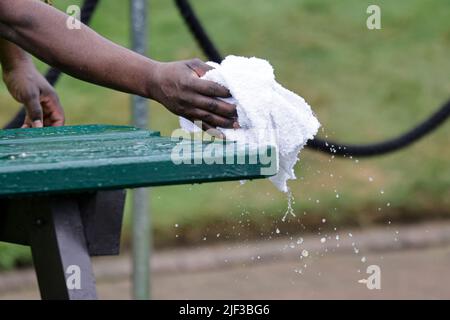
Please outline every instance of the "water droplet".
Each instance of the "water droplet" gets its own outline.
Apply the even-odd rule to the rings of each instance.
[[[320,240],[321,243],[325,243],[326,242],[326,238],[324,237],[323,236]]]
[[[279,234],[280,232],[281,231],[277,228],[275,232],[277,233],[275,234]]]
[[[309,256],[309,252],[308,251],[304,249],[303,251],[302,249],[302,253],[301,253],[303,257],[308,257]]]
[[[302,239],[304,238],[300,238],[297,240],[297,244],[299,245],[302,244],[304,240]]]
[[[368,178],[369,182],[373,182],[374,178],[373,180],[373,177],[370,177]]]
[[[219,238],[221,234],[219,233],[217,233],[216,237]]]
[[[177,224],[175,224],[174,227],[177,228],[180,226]]]
[[[384,190],[380,190],[380,193],[383,194],[384,194]]]
[[[338,235],[337,234],[335,238],[338,242],[340,240],[340,236]]]
[[[367,259],[366,258],[364,255],[361,259],[361,262],[365,263]]]
[[[352,233],[348,233],[348,235],[351,239],[353,236],[353,234]]]
[[[326,223],[326,219],[324,217],[322,220],[322,223]]]
[[[339,198],[340,197],[339,194],[336,194],[336,198]]]

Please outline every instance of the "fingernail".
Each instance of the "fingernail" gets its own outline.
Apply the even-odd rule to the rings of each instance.
[[[33,127],[38,128],[42,128],[43,126],[42,121],[40,120],[37,120],[33,121]]]

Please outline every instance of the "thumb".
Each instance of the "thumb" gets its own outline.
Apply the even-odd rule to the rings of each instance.
[[[202,77],[208,71],[215,68],[213,68],[199,59],[193,59],[186,62],[186,65],[197,74],[198,77]]]
[[[37,96],[31,98],[25,102],[25,106],[33,128],[38,128],[43,127],[43,114],[41,105],[39,100],[39,96]]]

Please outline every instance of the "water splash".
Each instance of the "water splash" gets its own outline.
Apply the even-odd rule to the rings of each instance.
[[[293,209],[293,204],[295,200],[292,193],[290,189],[289,189],[287,193],[287,197],[288,205],[287,209],[282,219],[282,222],[285,222],[287,217],[289,214],[294,217],[296,217],[296,216]]]

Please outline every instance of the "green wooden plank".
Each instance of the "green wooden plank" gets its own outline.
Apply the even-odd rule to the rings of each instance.
[[[54,140],[59,141],[70,141],[74,139],[74,137],[83,137],[84,140],[93,139],[110,139],[114,137],[117,139],[124,139],[128,137],[134,138],[141,135],[146,136],[160,136],[159,132],[153,131],[146,131],[130,126],[100,125],[78,125],[80,126],[48,127],[42,128],[38,130],[32,129],[22,129],[0,130],[0,145],[11,143],[28,143],[30,138],[35,142],[42,140],[43,139],[49,143]]]
[[[239,147],[231,141],[224,144],[217,142],[212,143],[187,141],[173,141],[168,137],[160,137],[159,133],[123,126],[101,126],[93,125],[55,128],[0,130],[0,196],[7,196],[28,194],[69,192],[104,189],[112,189],[192,183],[262,178],[269,174],[263,174],[262,169],[271,166],[260,159],[257,150]],[[189,157],[196,160],[189,164],[176,164],[172,161],[171,154],[175,147],[179,148],[191,146]],[[210,164],[215,157],[206,151],[214,146],[223,150],[233,148],[235,152],[232,164],[220,164],[220,162],[226,163],[226,155],[217,157],[219,163]],[[275,156],[272,161],[276,161],[274,147],[266,146],[264,151]],[[244,161],[238,162],[238,157]]]

